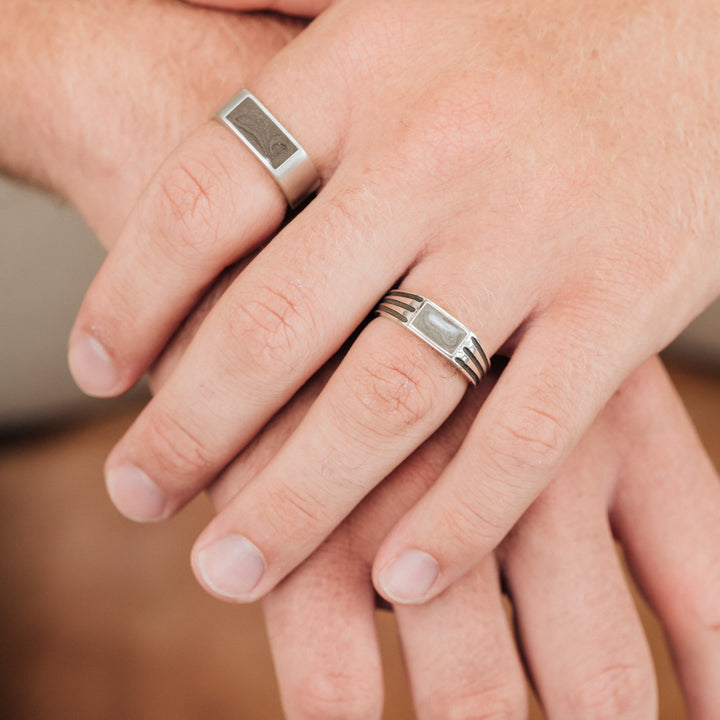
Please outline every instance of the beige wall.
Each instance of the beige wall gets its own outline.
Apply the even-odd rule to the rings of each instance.
[[[0,179],[0,367],[0,427],[13,423],[49,418],[72,409],[87,407],[98,402],[85,399],[75,388],[66,368],[65,353],[66,339],[82,295],[103,256],[89,230],[71,209],[40,193]],[[674,349],[677,354],[711,364],[720,370],[720,303],[713,308],[690,328]]]
[[[73,211],[57,201],[42,194],[8,182],[0,181],[0,399],[0,423],[16,420],[22,421],[80,406],[85,402],[75,387],[66,368],[65,357],[66,339],[84,290],[102,259],[102,254],[89,230]]]

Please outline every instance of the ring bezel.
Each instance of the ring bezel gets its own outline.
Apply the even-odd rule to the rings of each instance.
[[[455,365],[474,386],[478,385],[490,367],[490,362],[477,337],[472,331],[435,303],[424,296],[397,289],[393,289],[379,302],[374,311],[374,316],[382,316],[401,324],[423,340]]]
[[[301,145],[265,106],[249,91],[245,89],[238,93],[216,113],[216,117],[239,138],[271,174],[283,193],[291,209],[296,208],[318,189],[321,180],[315,166]]]

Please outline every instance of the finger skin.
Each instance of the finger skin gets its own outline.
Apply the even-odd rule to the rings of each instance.
[[[228,466],[209,487],[208,492],[219,514],[245,486],[257,478],[273,460],[305,417],[314,400],[327,382],[337,364],[337,360],[333,359],[305,384],[286,406],[271,419],[253,439],[251,443]]]
[[[352,254],[336,243],[335,233],[360,236],[361,230],[348,220],[343,198],[335,199],[330,188],[280,233],[239,276],[207,316],[171,376],[109,456],[105,469],[109,492],[119,509],[136,520],[151,520],[169,516],[206,485],[247,444],[254,435],[339,348],[363,320],[409,259],[401,256],[360,283],[351,282],[359,267],[372,265],[377,249],[373,242],[358,242]],[[128,478],[127,467],[153,485],[158,503],[144,503],[142,494],[138,500]],[[344,312],[328,312],[338,292],[345,297]],[[356,201],[374,204],[376,199],[361,189]],[[335,272],[327,276],[325,264],[335,266]]]
[[[253,483],[235,496],[198,539],[193,550],[193,568],[207,590],[226,599],[244,602],[259,598],[323,541],[360,500],[440,427],[461,398],[467,383],[449,363],[416,337],[393,324],[378,318],[365,328],[294,434]],[[251,590],[240,592],[221,586],[222,577],[211,577],[212,571],[201,559],[228,537],[248,539],[262,553],[267,571]],[[475,397],[481,399],[489,388],[489,382]]]
[[[364,720],[378,719],[382,716],[383,694],[383,676],[374,615],[375,603],[367,562],[345,543],[330,541],[264,600],[263,606],[285,714],[288,720],[311,720],[341,718]]]
[[[637,453],[637,447],[628,442],[624,453],[623,476],[610,510],[613,527],[623,545],[632,574],[664,626],[689,712],[693,720],[711,720],[720,714],[720,504],[720,480],[688,419],[685,411],[664,370],[658,364],[642,377],[638,377],[617,406],[615,419],[618,424],[625,418],[633,418],[624,435],[629,438],[641,430],[648,431],[648,417],[657,440],[651,453]],[[659,383],[666,392],[658,392]]]
[[[228,534],[245,536],[261,549],[270,571],[249,596],[224,598],[245,601],[260,597],[293,567],[310,554],[371,489],[438,428],[460,399],[465,381],[451,375],[446,387],[448,395],[444,402],[440,399],[425,413],[414,413],[412,421],[402,421],[407,409],[403,407],[395,411],[397,417],[378,427],[372,455],[366,451],[370,443],[358,439],[367,427],[356,420],[356,424],[342,423],[341,417],[323,412],[324,406],[317,400],[298,428],[282,449],[246,489],[235,496],[197,540],[193,554],[194,567],[205,587],[217,595],[217,589],[200,570],[198,558],[207,547]],[[418,364],[429,364],[435,372],[454,373],[443,360],[419,344],[413,336],[401,334],[389,323],[379,323],[353,346],[355,357],[378,346],[378,339],[386,342],[397,337],[396,350],[407,344],[418,354]],[[331,427],[350,430],[353,443],[338,443]],[[327,394],[337,397],[340,383],[337,371],[324,390]],[[385,388],[397,378],[390,374],[383,385],[380,375],[376,381],[379,388]],[[396,432],[386,432],[384,428],[394,424],[403,426]],[[386,401],[386,413],[391,414],[390,402]],[[367,404],[373,401],[369,391]]]
[[[522,720],[527,717],[527,685],[503,605],[495,560],[490,556],[440,596],[423,606],[399,606],[395,608],[406,666],[418,720],[444,720],[448,718],[502,718]]]
[[[526,663],[545,713],[550,720],[573,720],[577,718],[616,718],[620,720],[650,720],[657,717],[658,706],[656,680],[651,655],[617,556],[607,519],[607,488],[614,485],[616,477],[613,448],[606,433],[594,427],[570,457],[557,478],[546,489],[504,541],[499,554],[516,615],[516,622]]]
[[[561,317],[538,325],[529,325],[501,378],[482,409],[462,446],[434,487],[395,527],[378,552],[372,573],[379,593],[393,602],[422,602],[439,593],[496,546],[554,476],[621,380],[617,366],[607,361],[615,350],[609,341],[602,354],[587,355],[578,328]],[[432,582],[398,586],[395,578],[399,567],[419,554],[435,564],[436,572]],[[568,336],[576,338],[569,348]]]

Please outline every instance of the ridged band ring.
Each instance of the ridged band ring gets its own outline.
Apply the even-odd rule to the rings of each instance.
[[[217,112],[217,118],[233,132],[251,151],[269,171],[283,193],[290,207],[295,208],[300,204],[319,187],[320,179],[314,164],[300,144],[252,93],[247,90],[242,90]]]
[[[454,364],[475,387],[490,368],[490,363],[477,337],[464,325],[433,302],[421,295],[393,289],[379,302],[374,311],[374,316],[385,317],[402,325],[419,337]]]

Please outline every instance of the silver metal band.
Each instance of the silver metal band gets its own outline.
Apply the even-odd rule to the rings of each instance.
[[[319,187],[320,178],[314,165],[303,148],[261,102],[247,90],[242,90],[217,112],[217,116],[253,153],[269,171],[285,196],[290,207],[295,208]]]
[[[482,348],[478,339],[470,330],[433,302],[420,295],[393,289],[377,305],[374,312],[375,316],[382,316],[401,324],[422,339],[456,366],[473,385],[477,385],[490,367],[490,362]]]

